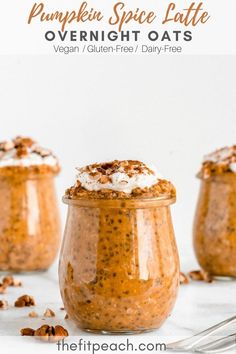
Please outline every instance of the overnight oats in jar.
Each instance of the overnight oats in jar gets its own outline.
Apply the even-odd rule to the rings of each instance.
[[[202,268],[213,276],[226,277],[236,277],[236,146],[221,148],[206,156],[203,162],[201,170],[198,175],[201,180],[200,192],[197,206],[193,231],[194,235],[194,246],[196,255],[199,263]]]
[[[52,263],[57,255],[60,239],[60,221],[56,193],[54,183],[55,176],[59,173],[60,169],[57,158],[49,150],[42,148],[31,139],[23,137],[17,137],[11,141],[8,141],[0,143],[0,271],[24,272],[33,271],[42,271],[47,269]]]
[[[170,205],[175,202],[175,190],[172,184],[164,179],[160,179],[156,173],[141,162],[128,160],[90,165],[79,169],[76,184],[65,192],[64,201],[68,206],[68,214],[60,260],[59,271],[60,289],[65,308],[69,317],[83,330],[101,333],[136,333],[159,328],[171,312],[176,299],[179,282],[179,263],[170,211]]]

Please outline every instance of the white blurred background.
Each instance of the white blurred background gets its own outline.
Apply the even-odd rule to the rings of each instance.
[[[44,146],[53,149],[60,159],[62,167],[62,172],[57,181],[59,199],[63,194],[64,190],[74,182],[75,167],[93,162],[117,159],[138,159],[155,164],[163,176],[173,181],[177,189],[178,199],[176,205],[172,208],[177,241],[181,257],[182,269],[187,271],[189,267],[197,267],[192,248],[192,225],[199,184],[195,176],[199,168],[203,155],[219,147],[236,143],[236,73],[234,56],[219,56],[143,57],[139,56],[121,57],[87,57],[17,56],[0,56],[0,140],[21,134],[31,136]],[[64,223],[66,208],[61,202],[61,209]]]

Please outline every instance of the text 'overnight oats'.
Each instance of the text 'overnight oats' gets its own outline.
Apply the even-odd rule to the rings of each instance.
[[[69,207],[60,260],[59,275],[61,293],[69,318],[75,321],[80,328],[88,331],[118,333],[127,333],[140,332],[160,327],[172,310],[176,297],[179,284],[179,263],[169,205],[175,201],[175,189],[171,183],[161,178],[151,169],[139,161],[114,161],[107,163],[95,164],[78,169],[77,181],[65,194],[64,201]]]
[[[60,167],[57,159],[50,150],[42,148],[30,138],[26,137],[18,137],[9,141],[0,142],[0,251],[0,271],[30,271],[45,270],[50,266],[54,259],[58,250],[60,235],[60,224],[58,208],[54,182],[54,177],[60,172]]]
[[[203,269],[212,275],[219,276],[227,276],[236,277],[236,146],[219,149],[205,157],[200,171],[197,176],[201,179],[201,186],[194,224],[194,246],[198,261]]]

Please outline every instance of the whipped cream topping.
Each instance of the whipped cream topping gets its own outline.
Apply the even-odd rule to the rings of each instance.
[[[142,189],[149,188],[158,183],[159,180],[162,179],[161,175],[156,172],[155,168],[150,168],[143,163],[142,162],[129,160],[125,161],[119,161],[115,160],[115,161],[107,163],[95,164],[91,165],[81,168],[77,168],[78,172],[77,176],[77,180],[83,188],[89,191],[98,191],[106,189],[121,192],[127,193],[127,194],[131,193],[134,189],[138,188]]]
[[[205,163],[210,162],[215,164],[218,165],[228,166],[229,170],[232,172],[236,173],[236,146],[231,146],[233,147],[225,147],[217,150],[212,153],[205,156],[204,157],[203,163]]]
[[[35,142],[29,138],[18,137],[12,140],[3,142],[0,143],[0,167],[18,166],[27,167],[38,165],[46,165],[54,167],[58,165],[58,161],[56,157],[55,157],[50,150],[42,148]]]

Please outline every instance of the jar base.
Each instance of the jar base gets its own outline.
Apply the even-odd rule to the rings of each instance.
[[[80,329],[88,333],[98,334],[105,335],[132,335],[146,333],[151,332],[157,329],[158,328],[146,329],[128,330],[110,330],[92,329],[82,328]]]
[[[214,280],[221,281],[236,281],[236,275],[234,278],[234,276],[218,275],[212,275],[214,279]]]
[[[16,270],[12,269],[8,270],[1,270],[0,268],[0,276],[11,275],[11,274],[14,275],[12,274],[17,275],[17,274],[26,275],[34,275],[47,272],[48,271],[48,267],[47,269],[31,270],[27,271],[29,270]]]

